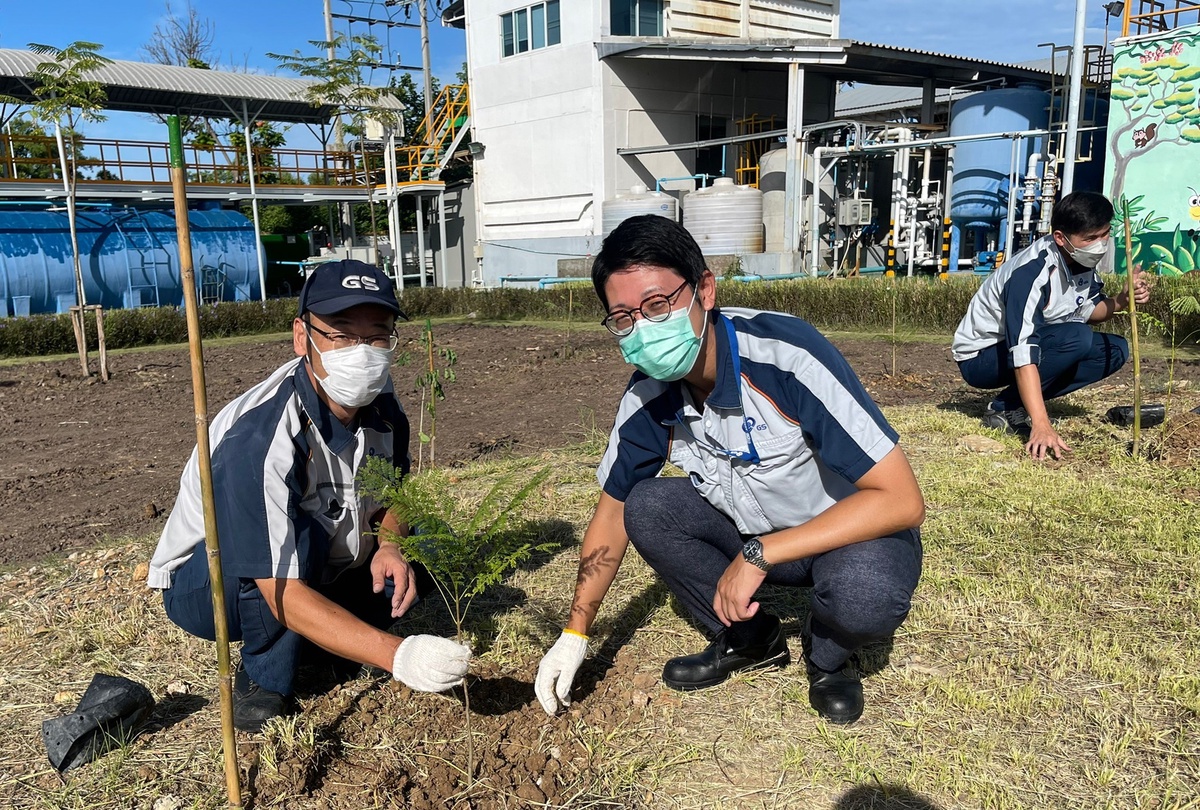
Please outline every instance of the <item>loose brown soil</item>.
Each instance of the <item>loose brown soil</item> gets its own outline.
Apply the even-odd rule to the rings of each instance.
[[[0,367],[0,566],[90,547],[102,540],[159,531],[177,492],[179,474],[195,442],[191,373],[186,347],[134,351],[109,359],[113,377],[106,383],[81,377],[77,359]],[[529,453],[584,441],[598,431],[606,435],[629,371],[606,332],[572,332],[534,327],[457,324],[436,327],[435,342],[457,353],[456,380],[446,384],[446,400],[437,406],[437,464],[458,464],[499,452]],[[919,404],[981,409],[982,396],[963,385],[946,346],[922,342],[897,346],[895,375],[892,371],[892,346],[884,339],[838,338],[834,340],[880,405]],[[290,340],[279,339],[206,348],[207,401],[210,415],[292,356]],[[423,411],[414,366],[398,366],[392,375],[415,429]],[[1175,378],[1187,381],[1200,376],[1200,360],[1180,361]],[[1145,363],[1146,379],[1165,377],[1163,361]],[[405,326],[409,351],[416,349],[417,326]],[[1110,384],[1125,386],[1131,377],[1128,366]],[[1186,450],[1173,448],[1174,458]]]

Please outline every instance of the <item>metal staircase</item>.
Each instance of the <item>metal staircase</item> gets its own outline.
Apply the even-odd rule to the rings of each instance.
[[[458,147],[469,128],[469,93],[467,84],[453,84],[442,88],[429,113],[419,126],[420,144],[398,149],[397,169],[401,183],[437,180],[450,158]]]

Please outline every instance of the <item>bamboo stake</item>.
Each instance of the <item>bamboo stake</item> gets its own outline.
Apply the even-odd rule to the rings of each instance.
[[[186,177],[182,154],[181,131],[178,115],[168,116],[172,189],[179,249],[181,282],[183,288],[189,341],[197,438],[197,453],[205,527],[205,538],[212,593],[219,679],[218,684],[221,714],[225,771],[230,807],[242,807],[233,714],[232,683],[230,672],[229,638],[225,608],[224,591],[212,480],[205,379],[197,297],[187,212]]]
[[[1134,392],[1133,411],[1133,437],[1131,455],[1135,457],[1140,455],[1141,410],[1142,400],[1139,337],[1135,296],[1135,271],[1133,260],[1131,228],[1129,204],[1126,199],[1123,214],[1124,231],[1126,254],[1126,278],[1131,334],[1131,343],[1133,359]]]

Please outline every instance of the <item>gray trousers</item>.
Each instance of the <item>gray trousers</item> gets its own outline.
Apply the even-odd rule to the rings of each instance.
[[[765,579],[767,584],[812,588],[811,605],[812,631],[811,660],[820,670],[837,671],[856,650],[869,643],[889,638],[909,614],[911,596],[920,577],[922,554],[919,532],[913,528],[891,536],[853,544],[818,555],[775,566]],[[742,536],[730,519],[702,498],[687,478],[653,478],[637,483],[624,503],[624,523],[632,544],[712,638],[724,628],[712,607],[718,580],[749,537]],[[752,635],[753,620],[729,628],[734,638]]]

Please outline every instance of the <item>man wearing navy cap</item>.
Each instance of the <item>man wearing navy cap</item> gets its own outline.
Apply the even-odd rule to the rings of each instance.
[[[417,691],[442,691],[459,683],[467,669],[471,650],[450,640],[431,635],[396,637],[385,630],[433,585],[426,571],[406,560],[397,546],[375,536],[380,528],[405,536],[409,528],[357,487],[357,472],[370,455],[388,459],[407,474],[409,426],[388,378],[396,343],[395,318],[402,317],[391,280],[370,264],[347,260],[318,265],[304,285],[292,331],[296,358],[222,409],[210,426],[212,472],[230,638],[244,642],[235,681],[234,723],[242,731],[258,731],[267,720],[286,712],[302,650],[310,644],[348,661],[379,667]],[[149,586],[162,589],[167,617],[190,634],[215,639],[196,451],[182,474],[180,491],[150,564]]]

